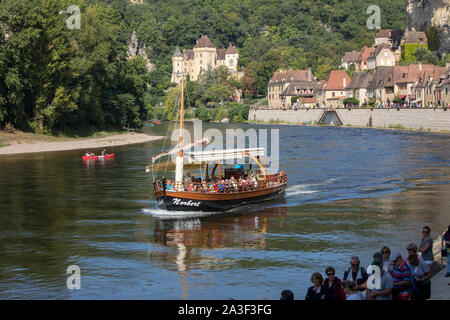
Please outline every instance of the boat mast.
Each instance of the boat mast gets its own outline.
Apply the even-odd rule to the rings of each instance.
[[[175,178],[176,186],[177,188],[182,189],[183,177],[183,149],[179,149],[178,155],[176,159]],[[181,100],[180,121],[180,129],[179,144],[181,148],[183,145],[183,133],[184,111],[184,77],[182,78],[181,89]]]

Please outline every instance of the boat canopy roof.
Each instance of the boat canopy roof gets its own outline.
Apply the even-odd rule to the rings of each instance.
[[[237,149],[217,150],[194,152],[188,152],[184,154],[184,158],[187,163],[193,163],[216,162],[228,160],[235,160],[242,159],[246,157],[253,157],[264,156],[265,148],[250,148],[246,149]]]

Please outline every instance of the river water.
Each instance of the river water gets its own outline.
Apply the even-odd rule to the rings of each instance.
[[[204,124],[204,128],[278,129],[280,140],[280,168],[288,174],[288,186],[284,198],[233,213],[203,216],[174,217],[158,208],[152,193],[152,175],[144,172],[150,157],[160,152],[164,144],[163,140],[137,145],[109,148],[117,154],[114,160],[82,163],[80,151],[57,152],[23,155],[0,156],[0,299],[227,299],[279,299],[280,292],[285,289],[293,290],[296,299],[303,299],[310,284],[310,275],[317,271],[323,274],[326,267],[334,265],[338,277],[342,277],[351,255],[359,255],[363,265],[368,265],[374,252],[386,244],[394,251],[404,252],[408,243],[420,241],[422,226],[430,225],[434,239],[450,224],[450,140],[448,135],[431,133],[349,128],[266,125]],[[77,265],[81,271],[81,289],[67,289],[68,276],[67,267]],[[167,123],[159,126],[145,128],[144,132],[154,135],[166,135]]]

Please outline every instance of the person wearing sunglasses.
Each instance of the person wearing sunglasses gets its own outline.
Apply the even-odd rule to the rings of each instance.
[[[352,256],[350,262],[351,267],[350,267],[345,270],[343,280],[353,280],[358,285],[358,289],[360,290],[364,290],[364,285],[368,278],[368,276],[365,268],[364,267],[360,267],[360,261],[358,257],[356,256]]]
[[[331,300],[338,300],[336,301],[346,300],[346,295],[343,289],[342,282],[339,278],[335,276],[335,270],[333,267],[329,267],[325,270],[325,275],[326,273],[327,277],[324,281],[323,285],[328,288],[328,292]]]
[[[425,226],[422,231],[423,237],[421,240],[421,242],[419,250],[421,252],[421,256],[426,264],[430,266],[431,266],[434,260],[433,251],[433,240],[431,237],[431,231],[429,227]]]
[[[308,288],[307,295],[305,296],[305,300],[312,301],[316,301],[329,300],[329,295],[328,288],[322,284],[323,282],[323,278],[321,274],[317,272],[311,276],[311,279],[313,286],[312,286]]]
[[[385,246],[383,246],[383,247],[380,251],[383,257],[383,270],[389,273],[392,273],[393,269],[392,263],[391,263],[390,259],[391,251],[389,247]]]

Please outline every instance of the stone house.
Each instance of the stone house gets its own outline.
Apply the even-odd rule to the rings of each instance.
[[[389,44],[387,44],[383,43],[383,44],[378,45],[370,55],[368,58],[368,68],[369,70],[374,69],[378,67],[393,66],[395,66],[396,62],[396,56],[394,52],[392,50]]]
[[[351,78],[347,74],[345,70],[332,70],[329,75],[326,81],[322,82],[319,88],[318,96],[319,104],[328,108],[336,108],[343,107],[343,101],[346,97],[346,90],[347,86],[351,83]]]
[[[446,71],[439,76],[439,82],[436,84],[435,89],[435,100],[438,105],[446,107],[450,107],[450,67],[447,67]]]
[[[287,108],[293,106],[293,98],[297,97],[299,101],[294,101],[298,107],[314,107],[316,103],[316,95],[319,88],[319,83],[309,67],[309,70],[281,70],[274,73],[268,84],[268,96],[267,94],[269,108]]]
[[[402,33],[401,30],[397,30],[385,29],[379,31],[375,38],[375,46],[378,46],[382,44],[387,44],[394,50],[396,50],[400,43],[402,37]]]
[[[438,104],[437,96],[436,92],[437,90],[437,86],[440,82],[440,78],[446,71],[446,67],[439,67],[431,65],[423,65],[426,67],[422,67],[419,77],[413,89],[415,94],[416,102],[424,106],[433,106]]]
[[[346,52],[343,58],[342,58],[340,67],[345,69],[349,69],[352,64],[355,66],[355,71],[357,72],[365,70],[369,69],[368,68],[368,59],[373,50],[373,48],[369,48],[366,46],[364,46],[361,51],[356,51]]]
[[[359,100],[359,107],[363,104],[368,102],[369,98],[368,97],[368,87],[372,77],[369,73],[365,72],[355,72],[353,76],[352,80],[346,89],[346,94],[347,98],[355,98]]]
[[[394,92],[394,76],[393,67],[381,67],[376,70],[371,79],[368,86],[368,98],[376,100],[377,103],[383,105],[387,104],[393,101],[395,95]]]

